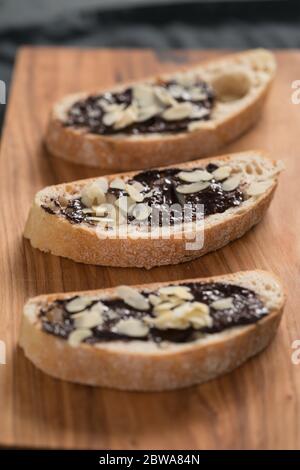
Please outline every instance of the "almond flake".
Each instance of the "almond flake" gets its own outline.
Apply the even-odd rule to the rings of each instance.
[[[175,299],[177,300],[163,302],[158,304],[159,305],[154,306],[154,310],[155,314],[159,314],[162,312],[169,311],[181,304],[181,300],[178,298]]]
[[[187,194],[196,193],[201,191],[205,189],[210,186],[210,183],[208,182],[199,181],[201,182],[197,182],[185,185],[180,185],[176,187],[176,191],[182,194]]]
[[[107,126],[111,126],[121,119],[123,114],[123,111],[119,109],[118,109],[105,113],[102,119],[103,121],[103,123]]]
[[[233,298],[231,297],[226,298],[220,299],[215,301],[210,304],[210,307],[215,309],[218,310],[228,309],[233,307]]]
[[[199,108],[198,106],[194,106],[193,109],[193,110],[189,117],[193,119],[201,119],[209,114],[209,110],[203,107]]]
[[[161,303],[162,301],[162,300],[159,296],[152,294],[150,294],[148,298],[150,302],[153,306],[155,306]]]
[[[148,300],[138,291],[128,286],[120,286],[116,288],[116,294],[126,303],[134,308],[138,310],[148,310],[150,306]]]
[[[197,101],[203,100],[206,99],[206,96],[202,89],[199,87],[196,86],[191,88],[188,91],[189,95],[190,95],[192,100]]]
[[[132,186],[139,192],[141,192],[145,190],[145,186],[141,183],[138,181],[133,181]]]
[[[136,120],[138,122],[143,122],[153,117],[161,111],[161,108],[158,107],[153,105],[148,107],[139,109],[138,112]]]
[[[115,206],[119,208],[123,213],[128,213],[132,205],[135,205],[135,203],[133,199],[127,196],[121,196],[114,202]]]
[[[105,224],[113,224],[115,221],[115,219],[110,217],[102,217],[98,216],[100,217],[87,217],[87,220],[93,222]]]
[[[183,73],[179,74],[175,77],[177,82],[185,88],[189,88],[193,86],[195,83],[196,78],[194,73],[190,72],[186,72],[188,73]]]
[[[109,187],[115,189],[125,190],[126,188],[125,183],[122,179],[117,177],[118,178],[113,179],[110,183]]]
[[[167,287],[162,287],[158,290],[160,294],[172,295],[181,299],[185,300],[189,300],[193,299],[193,295],[191,293],[189,288],[185,286],[165,286]]]
[[[127,319],[123,319],[121,320],[114,326],[113,331],[119,334],[121,334],[132,337],[144,337],[148,334],[149,330],[149,326],[145,324],[145,323],[138,319],[133,318],[129,318]]]
[[[184,119],[189,117],[193,110],[193,108],[192,104],[188,102],[183,102],[185,103],[180,103],[173,106],[164,111],[162,115],[163,118],[168,121],[173,121]]]
[[[273,182],[272,180],[268,180],[270,181],[253,182],[250,184],[246,191],[248,196],[257,196],[262,194],[265,192],[272,186]]]
[[[182,180],[188,182],[208,181],[212,179],[213,175],[212,174],[205,170],[195,170],[189,172],[183,171],[179,172],[177,176]]]
[[[187,321],[191,322],[194,327],[197,323],[197,327],[202,326],[208,326],[213,321],[209,315],[209,309],[208,305],[204,304],[205,303],[194,301],[196,302],[188,302],[179,307],[174,310],[174,314],[178,316],[182,317]]]
[[[177,103],[173,96],[170,93],[166,88],[160,86],[156,86],[155,88],[154,86],[154,91],[155,95],[162,104],[168,106],[173,106],[177,105]]]
[[[197,329],[207,326],[211,326],[212,322],[212,319],[209,314],[209,308],[206,304],[199,302],[186,302],[171,310],[162,311],[158,312],[158,316],[155,318],[150,317],[146,319],[147,323],[160,329],[166,329],[170,328],[181,329],[185,329],[191,326]]]
[[[96,180],[86,186],[82,189],[81,198],[83,204],[90,208],[92,205],[99,205],[105,201],[105,194],[108,188],[108,181],[104,178]]]
[[[185,91],[184,88],[177,84],[172,84],[174,85],[170,85],[168,88],[169,93],[175,98],[180,98]]]
[[[125,106],[125,104],[124,103],[120,104],[116,103],[110,103],[105,100],[100,100],[98,102],[102,109],[107,113],[109,113],[115,111],[120,111],[124,110]]]
[[[133,106],[130,106],[123,111],[119,120],[116,121],[113,127],[117,130],[124,128],[130,125],[134,122],[136,121],[137,115]]]
[[[126,184],[126,190],[128,193],[131,199],[132,199],[136,202],[142,202],[144,198],[144,197],[139,190],[136,189],[136,187],[130,184]]]
[[[188,124],[188,131],[190,132],[197,131],[199,129],[203,128],[204,124],[205,126],[207,125],[207,121],[202,121],[202,120],[200,121],[193,121]]]
[[[84,310],[91,304],[92,300],[92,298],[87,296],[79,296],[67,302],[65,307],[66,309],[69,313],[73,313],[78,312]]]
[[[75,314],[72,317],[74,320],[75,327],[81,329],[86,329],[93,328],[102,324],[103,322],[103,318],[99,310],[95,309],[90,309],[92,310],[86,310],[83,312]]]
[[[236,174],[230,177],[222,183],[222,189],[225,191],[232,191],[236,189],[240,185],[241,179],[241,174]]]
[[[169,329],[184,329],[188,328],[189,324],[175,317],[172,311],[167,311],[167,312],[163,314],[156,318],[149,317],[145,318],[145,322],[156,328],[164,330]]]
[[[69,336],[68,338],[68,342],[70,346],[75,347],[79,346],[81,342],[92,335],[92,331],[89,329],[77,329],[73,331],[72,331]]]
[[[229,166],[222,166],[218,168],[212,173],[214,178],[218,181],[223,180],[229,177],[232,171],[232,168]]]
[[[100,216],[100,217],[105,215],[106,213],[107,215],[107,206],[103,204],[103,205],[96,206],[92,206],[92,209],[96,216]]]
[[[151,208],[146,204],[142,203],[135,205],[132,211],[132,213],[136,220],[143,220],[148,219],[149,216],[151,212]]]
[[[136,101],[139,107],[144,108],[149,107],[155,104],[155,100],[154,91],[152,86],[147,84],[137,84],[132,88],[133,100]]]

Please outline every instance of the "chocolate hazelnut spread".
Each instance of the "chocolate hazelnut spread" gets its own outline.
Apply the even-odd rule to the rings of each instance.
[[[190,327],[183,329],[170,328],[162,329],[151,327],[147,335],[142,338],[116,333],[113,327],[121,320],[132,318],[141,320],[154,316],[153,306],[145,312],[132,307],[119,298],[92,300],[84,309],[88,310],[100,301],[104,307],[103,316],[103,323],[99,326],[92,328],[90,337],[86,338],[85,342],[91,344],[116,340],[130,341],[136,339],[144,341],[153,341],[159,344],[163,341],[178,343],[193,342],[204,334],[213,334],[233,327],[255,323],[269,313],[267,309],[254,291],[237,285],[217,282],[207,283],[190,283],[182,283],[181,286],[185,286],[190,290],[194,301],[203,303],[209,307],[209,311],[212,321],[210,326],[197,329]],[[74,328],[73,314],[67,311],[67,304],[76,297],[65,300],[57,300],[46,306],[40,308],[39,317],[44,331],[59,337],[67,339]],[[229,308],[217,309],[212,306],[216,300],[231,298],[231,304]],[[156,295],[158,291],[152,292],[141,291],[147,299],[151,293]]]
[[[102,95],[93,95],[78,101],[73,104],[68,111],[64,125],[79,128],[84,128],[90,133],[102,135],[112,135],[120,132],[132,135],[154,133],[175,133],[187,131],[189,123],[196,121],[207,120],[211,117],[211,111],[214,104],[214,94],[212,88],[205,82],[201,80],[197,80],[193,85],[192,89],[181,87],[174,81],[156,83],[158,86],[170,92],[177,87],[176,103],[192,103],[194,112],[186,117],[172,120],[168,120],[163,117],[161,110],[147,119],[131,122],[126,125],[117,128],[112,124],[110,125],[106,124],[104,119],[105,111],[104,107],[112,105],[122,105],[125,109],[131,106],[133,102],[133,89],[129,88],[117,93],[106,93]],[[198,90],[198,95],[193,95],[190,90]]]
[[[152,213],[157,209],[160,213],[159,218],[155,223],[163,226],[163,215],[165,211],[169,216],[168,220],[171,225],[182,223],[187,214],[186,209],[189,208],[188,215],[194,221],[199,210],[199,204],[203,204],[204,217],[218,213],[222,213],[230,208],[238,206],[244,201],[244,195],[242,190],[238,187],[231,191],[225,191],[222,186],[222,181],[218,181],[213,177],[209,182],[208,187],[198,192],[187,194],[182,194],[176,191],[176,188],[183,183],[178,176],[180,169],[176,168],[170,168],[163,170],[150,170],[141,172],[135,175],[134,178],[128,181],[129,185],[135,182],[141,183],[145,189],[141,192],[145,195],[142,203],[149,205],[152,211],[147,220],[152,223]],[[91,225],[96,225],[95,221],[90,219],[88,214],[84,212],[85,206],[80,198],[70,199],[66,207],[63,207],[58,200],[52,200],[47,204],[42,204],[42,208],[50,214],[58,214],[64,217],[70,222],[76,224],[84,222]],[[121,189],[109,188],[107,193],[118,198],[126,194],[126,191]],[[206,172],[213,173],[219,166],[210,163],[205,168]],[[134,221],[132,214],[127,214],[127,223],[133,223]],[[169,207],[175,205],[175,210],[169,213]],[[198,168],[192,168],[186,172],[193,172]]]

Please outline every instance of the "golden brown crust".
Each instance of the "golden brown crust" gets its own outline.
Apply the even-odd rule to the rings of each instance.
[[[187,161],[204,157],[217,152],[224,145],[232,141],[257,122],[274,76],[275,66],[274,58],[271,53],[263,50],[255,50],[229,56],[203,64],[203,70],[208,65],[228,63],[227,68],[229,69],[241,60],[249,57],[255,67],[257,62],[262,68],[263,73],[268,73],[268,77],[263,86],[253,93],[250,98],[243,104],[233,108],[225,116],[212,121],[204,122],[201,128],[196,130],[177,134],[162,134],[135,136],[118,135],[114,136],[104,136],[92,134],[82,130],[64,126],[60,117],[61,109],[68,105],[71,97],[67,97],[55,106],[50,118],[46,138],[46,146],[53,155],[75,163],[96,167],[109,171],[121,171],[145,168],[145,161],[148,167],[153,167]],[[264,59],[266,63],[260,64]]]
[[[55,377],[75,382],[98,386],[111,387],[126,390],[156,391],[179,388],[201,383],[232,370],[266,347],[274,336],[280,321],[285,299],[279,282],[273,275],[259,271],[252,271],[208,278],[201,280],[235,282],[247,286],[247,278],[255,277],[260,283],[272,284],[273,294],[277,298],[269,314],[257,323],[248,326],[233,328],[222,333],[211,335],[209,339],[175,347],[159,349],[150,352],[140,347],[126,349],[126,343],[119,348],[102,345],[98,347],[82,344],[78,347],[71,347],[67,341],[43,332],[24,315],[21,329],[20,344],[26,355],[34,364],[45,372]],[[46,300],[50,301],[58,297],[53,294],[49,296],[41,296],[30,301]],[[156,283],[142,286],[152,288],[168,283]],[[105,294],[112,294],[113,288],[101,291]],[[70,295],[60,293],[59,298]],[[250,281],[249,287],[253,287]]]
[[[186,245],[190,235],[196,235],[197,231],[186,233],[184,237],[178,238],[174,236],[166,239],[149,237],[145,238],[100,238],[94,230],[82,225],[75,226],[63,218],[51,215],[41,208],[37,200],[33,203],[25,229],[24,236],[30,239],[32,246],[41,250],[79,262],[90,264],[111,266],[128,267],[132,266],[149,268],[160,265],[175,264],[194,259],[211,251],[219,249],[231,241],[240,237],[261,220],[271,201],[277,185],[277,179],[274,178],[272,187],[250,205],[241,210],[234,212],[229,216],[225,216],[216,224],[210,224],[204,221],[204,240],[203,247],[199,249],[188,250]],[[244,156],[247,162],[248,152],[214,158],[225,162],[232,157]],[[178,165],[181,169],[193,166],[196,162]],[[263,152],[251,152],[265,158]],[[200,161],[204,164],[215,160],[210,159]],[[111,179],[116,175],[110,175],[107,179]],[[78,183],[83,184],[88,180],[83,180]]]

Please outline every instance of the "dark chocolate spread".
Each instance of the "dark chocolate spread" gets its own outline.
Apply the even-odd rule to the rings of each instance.
[[[214,94],[212,88],[205,82],[198,80],[193,86],[198,88],[201,93],[201,100],[193,99],[188,90],[184,89],[181,95],[175,98],[178,103],[189,102],[193,104],[197,110],[203,111],[203,116],[195,118],[188,118],[171,121],[166,121],[159,113],[142,122],[135,122],[121,129],[114,129],[113,125],[109,126],[104,124],[103,119],[105,112],[101,104],[103,101],[108,104],[124,104],[126,108],[132,104],[133,97],[132,88],[128,88],[121,92],[115,93],[106,93],[102,95],[93,95],[74,103],[68,111],[66,120],[63,125],[87,129],[89,133],[104,135],[110,135],[122,132],[128,134],[165,133],[174,133],[186,131],[190,122],[209,119],[214,102]],[[169,90],[172,85],[177,83],[173,81],[156,84]]]
[[[165,223],[172,225],[186,221],[190,218],[193,222],[199,213],[199,204],[203,204],[204,217],[217,213],[222,213],[230,208],[238,206],[244,201],[244,195],[242,191],[239,187],[231,191],[224,191],[222,188],[222,182],[212,179],[209,186],[205,189],[199,192],[190,194],[181,194],[176,191],[176,186],[184,184],[177,175],[182,170],[174,168],[162,170],[152,170],[144,171],[135,175],[133,179],[128,181],[128,183],[139,182],[145,187],[144,194],[151,192],[151,196],[145,196],[143,202],[151,207],[152,212],[146,222],[156,225],[164,225],[164,220],[163,215],[165,212],[168,216]],[[91,225],[95,225],[94,221],[89,220],[89,215],[84,212],[85,207],[80,198],[69,200],[67,207],[62,207],[58,200],[51,200],[49,204],[43,204],[42,208],[52,214],[60,214],[72,223],[76,224],[83,222],[87,223]],[[109,188],[107,193],[113,195],[117,198],[127,193],[124,190]],[[211,173],[218,168],[216,164],[209,164],[204,168]],[[128,223],[134,223],[134,217],[128,213]],[[169,208],[174,205],[174,209],[169,214]],[[199,168],[194,168],[189,171],[193,171]],[[152,220],[152,216],[155,217],[158,213],[158,216]]]
[[[156,342],[167,341],[176,343],[193,342],[204,334],[213,334],[232,327],[255,323],[268,314],[267,308],[253,291],[237,285],[222,283],[187,283],[181,285],[189,287],[195,301],[204,303],[209,306],[216,300],[231,297],[233,300],[232,307],[218,311],[210,306],[210,315],[212,319],[212,325],[197,330],[191,327],[184,329],[168,329],[162,330],[154,327],[150,328],[148,335],[142,338],[136,338],[114,332],[113,328],[120,319],[136,318],[141,320],[146,316],[154,316],[152,306],[147,312],[138,310],[130,306],[120,299],[116,298],[101,301],[108,309],[103,313],[104,321],[102,325],[91,329],[92,335],[84,341],[91,344],[116,340],[130,341],[136,339]],[[76,297],[65,300],[58,300],[40,310],[39,317],[42,323],[42,329],[46,332],[67,339],[69,335],[74,329],[74,322],[70,313],[66,309],[67,302]],[[99,301],[92,300],[88,310]],[[116,314],[111,318],[108,311],[112,311]],[[146,298],[150,292],[141,292]]]

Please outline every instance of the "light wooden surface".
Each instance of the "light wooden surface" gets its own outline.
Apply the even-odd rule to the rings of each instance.
[[[263,117],[254,129],[226,150],[240,150],[258,147],[270,151],[273,156],[284,160],[287,166],[271,208],[263,222],[244,237],[221,250],[190,263],[150,270],[106,268],[82,265],[34,250],[21,236],[30,203],[36,191],[46,185],[87,177],[98,172],[61,162],[47,155],[43,148],[42,140],[50,104],[65,93],[112,84],[117,81],[142,77],[161,70],[171,70],[189,62],[195,63],[204,58],[218,56],[220,52],[185,52],[157,54],[150,51],[126,51],[26,48],[19,53],[6,119],[1,148],[1,258],[0,271],[1,289],[0,304],[1,308],[0,337],[7,344],[7,366],[0,365],[0,445],[76,448],[162,448],[175,449],[300,448],[300,367],[291,363],[291,341],[300,339],[299,238],[299,177],[300,173],[299,136],[300,106],[291,104],[291,82],[299,77],[300,52],[279,52],[277,56],[279,65],[278,76]],[[159,393],[127,393],[69,384],[48,377],[34,367],[16,346],[23,303],[27,297],[43,293],[105,287],[125,283],[131,284],[212,275],[252,268],[261,268],[273,271],[284,281],[288,295],[286,311],[277,337],[267,350],[231,374],[201,386],[175,392]]]

